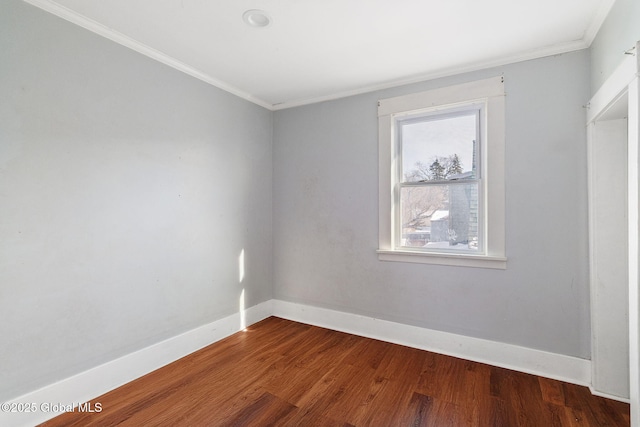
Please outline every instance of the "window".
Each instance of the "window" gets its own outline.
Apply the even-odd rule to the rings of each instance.
[[[503,77],[488,79],[379,101],[379,179],[380,235],[379,258],[384,261],[398,261],[506,269],[504,233],[504,99]]]

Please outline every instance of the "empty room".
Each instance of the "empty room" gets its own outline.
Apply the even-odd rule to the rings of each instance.
[[[1,0],[0,13],[0,426],[64,425],[499,426],[640,426],[639,253],[640,88],[639,83],[640,0],[447,1],[175,0]]]

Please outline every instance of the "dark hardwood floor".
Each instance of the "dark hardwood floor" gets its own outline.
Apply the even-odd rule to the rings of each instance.
[[[587,388],[540,377],[302,324],[273,317],[95,399],[104,409],[99,413],[67,413],[47,422],[46,426],[303,426],[478,426],[482,427],[515,426],[550,427],[557,426],[629,426],[629,405],[593,396]]]

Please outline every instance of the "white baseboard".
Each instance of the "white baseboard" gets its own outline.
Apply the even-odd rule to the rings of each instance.
[[[0,426],[11,427],[37,425],[64,412],[64,408],[60,411],[52,411],[46,405],[55,406],[78,405],[88,401],[211,344],[239,331],[243,322],[248,326],[272,315],[272,301],[267,301],[245,310],[243,314],[237,313],[189,331],[73,376],[24,395],[11,399],[9,403],[34,404],[35,412],[5,412],[5,407],[0,413]]]
[[[333,310],[278,300],[270,300],[249,308],[243,314],[237,313],[135,352],[11,400],[17,403],[36,403],[37,411],[30,413],[14,413],[0,411],[0,425],[9,427],[32,426],[59,415],[62,411],[52,412],[41,411],[40,406],[44,403],[68,405],[84,403],[189,354],[241,330],[241,324],[251,325],[272,315],[299,322],[461,358],[586,386],[591,386],[591,362],[584,359],[523,347],[444,332]],[[593,390],[592,394],[624,401],[620,397],[604,395]]]
[[[631,401],[630,398],[618,396],[612,394],[599,391],[593,388],[593,386],[589,386],[590,392],[595,396],[597,396],[613,400],[619,401],[625,403],[630,404]]]
[[[433,330],[332,310],[277,300],[273,300],[273,315],[295,321],[411,347],[537,375],[580,385],[589,386],[591,381],[591,364],[589,360],[508,344]]]

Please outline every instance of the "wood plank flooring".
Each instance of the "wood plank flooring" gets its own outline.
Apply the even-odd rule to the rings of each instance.
[[[67,413],[47,422],[45,426],[376,426],[492,427],[629,426],[629,405],[591,395],[588,388],[495,367],[271,317],[249,328],[95,399],[104,409],[99,413]]]

